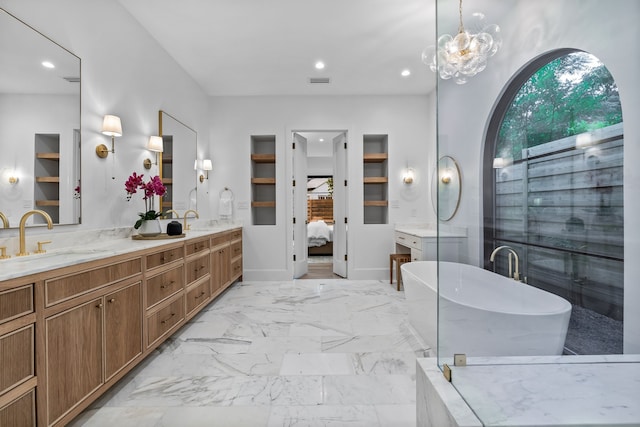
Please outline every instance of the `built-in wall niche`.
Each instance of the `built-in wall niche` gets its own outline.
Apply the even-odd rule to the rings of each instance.
[[[54,223],[60,223],[60,160],[60,134],[35,134],[35,158],[34,171],[35,175],[34,192],[35,207],[48,213]],[[34,223],[46,223],[45,219],[40,216],[33,216]]]
[[[162,137],[163,139],[163,149],[161,165],[162,165],[162,173],[161,171],[162,181],[166,188],[166,192],[162,199],[162,211],[165,211],[173,209],[173,141],[173,135],[166,135]],[[171,217],[173,219],[173,212]]]
[[[364,224],[388,224],[388,135],[384,134],[365,134],[363,137],[363,188]]]
[[[251,208],[252,206],[252,225],[276,225],[276,157],[275,153],[276,143],[275,135],[251,135],[251,165],[252,173],[251,177],[252,197]]]

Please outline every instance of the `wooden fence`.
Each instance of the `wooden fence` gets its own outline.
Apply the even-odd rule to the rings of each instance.
[[[624,240],[623,217],[623,142],[622,123],[589,133],[563,139],[524,150],[521,162],[496,170],[495,217],[495,245],[508,244],[522,254],[523,270],[530,284],[563,296],[573,303],[587,308],[617,320],[623,320],[623,268]]]

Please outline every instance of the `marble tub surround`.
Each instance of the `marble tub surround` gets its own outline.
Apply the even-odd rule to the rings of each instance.
[[[14,256],[18,246],[18,237],[6,239],[0,239],[0,246],[7,246],[7,252],[12,258],[0,260],[0,281],[8,280],[14,278],[104,258],[159,246],[176,241],[201,237],[212,233],[227,231],[238,227],[233,225],[218,225],[190,231],[184,239],[166,240],[132,240],[131,236],[135,231],[132,227],[66,232],[32,235],[27,235],[27,248],[31,254],[23,257]],[[48,240],[52,242],[46,246],[46,253],[42,254],[33,253],[37,241]]]
[[[415,426],[415,376],[416,356],[421,357],[426,350],[409,331],[404,297],[381,281],[319,280],[298,280],[290,282],[252,282],[236,283],[117,384],[113,389],[73,422],[71,426],[216,426],[274,426],[293,425],[316,426]]]
[[[495,358],[469,358],[467,367],[452,367],[453,384],[446,382],[437,368],[435,359],[418,359],[418,426],[472,426],[476,425],[499,426],[640,426],[640,357],[636,355],[607,355],[603,356],[551,356]],[[469,412],[472,407],[477,419],[482,424],[475,424]]]

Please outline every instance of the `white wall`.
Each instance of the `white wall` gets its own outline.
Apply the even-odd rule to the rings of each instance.
[[[494,104],[511,78],[523,66],[537,56],[558,48],[574,48],[584,50],[598,57],[612,73],[619,88],[624,117],[625,151],[624,183],[625,187],[625,259],[634,261],[640,253],[640,224],[636,217],[640,207],[640,173],[636,165],[640,159],[640,123],[635,119],[640,111],[640,89],[637,71],[640,64],[640,53],[632,47],[640,37],[637,20],[640,15],[640,3],[634,0],[621,0],[613,2],[597,0],[577,0],[558,2],[553,0],[525,1],[510,1],[507,6],[501,0],[478,0],[472,8],[483,11],[490,23],[496,22],[500,25],[503,37],[502,49],[489,61],[487,68],[464,85],[459,86],[450,81],[439,81],[438,112],[439,155],[452,155],[459,163],[463,177],[462,199],[459,211],[450,224],[469,227],[468,257],[471,262],[478,265],[482,264],[482,178],[480,168],[483,150],[485,127]],[[637,279],[640,275],[640,264],[629,261],[625,266],[625,300],[624,351],[628,353],[640,353],[640,287]],[[440,32],[455,32],[457,28],[457,16],[451,15],[449,22],[438,21]],[[438,1],[438,11],[451,9],[457,12],[457,1]]]
[[[56,226],[53,232],[133,225],[144,205],[141,198],[136,194],[130,203],[126,201],[124,182],[133,171],[149,174],[141,164],[151,154],[144,148],[149,135],[158,133],[158,110],[163,109],[198,131],[200,152],[208,151],[207,98],[199,87],[184,71],[149,35],[117,1],[109,0],[78,1],[74,0],[0,0],[0,6],[82,58],[81,111],[82,143],[82,224],[78,226]],[[107,159],[97,158],[94,146],[103,143],[110,146],[109,138],[100,133],[102,118],[106,113],[121,116],[124,136],[116,139],[116,156],[109,155]],[[207,204],[203,201],[199,207],[203,217],[209,216]],[[16,230],[3,231],[1,237],[16,235]],[[194,175],[192,160],[185,168]]]
[[[211,143],[214,166],[210,199],[213,212],[217,212],[217,198],[220,190],[226,186],[234,191],[236,203],[235,217],[245,224],[244,279],[286,280],[293,278],[291,239],[291,211],[287,195],[290,189],[290,130],[347,130],[349,142],[348,155],[348,194],[349,230],[348,240],[349,278],[388,278],[388,255],[394,249],[393,236],[393,224],[397,222],[422,221],[433,222],[435,216],[429,201],[427,178],[435,160],[429,150],[434,144],[433,98],[426,96],[373,96],[313,97],[302,96],[298,97],[212,97],[210,107]],[[363,225],[362,135],[369,134],[389,134],[389,225]],[[250,135],[276,135],[277,185],[276,226],[251,226]],[[418,178],[413,186],[408,187],[401,182],[401,170],[408,164],[415,169]]]

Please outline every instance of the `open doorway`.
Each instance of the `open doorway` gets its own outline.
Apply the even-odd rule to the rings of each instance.
[[[294,278],[330,278],[347,277],[346,255],[347,251],[346,206],[346,131],[293,131],[293,139],[295,143],[293,154],[293,181],[306,185],[293,185],[293,216]]]

